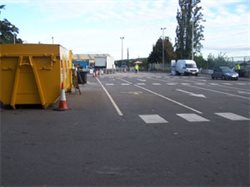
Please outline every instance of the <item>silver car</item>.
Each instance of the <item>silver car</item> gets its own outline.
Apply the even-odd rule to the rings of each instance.
[[[212,79],[216,79],[220,78],[218,79],[229,80],[238,80],[239,76],[239,74],[233,70],[231,69],[229,68],[231,67],[226,66],[223,66],[216,68],[212,74],[211,73],[211,77]]]

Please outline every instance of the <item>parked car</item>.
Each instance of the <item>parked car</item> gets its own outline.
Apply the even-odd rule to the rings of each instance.
[[[218,79],[229,80],[238,80],[239,76],[239,74],[229,67],[227,66],[221,66],[219,67],[213,70],[215,71],[211,74],[211,78],[213,79],[217,79],[220,78]]]

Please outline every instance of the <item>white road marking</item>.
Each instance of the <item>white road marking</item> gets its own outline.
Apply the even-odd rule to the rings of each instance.
[[[196,114],[188,113],[179,113],[181,114],[177,114],[177,115],[186,120],[190,122],[206,122],[211,121],[203,117]]]
[[[151,124],[168,123],[168,121],[167,121],[163,118],[160,116],[156,114],[151,114],[149,115],[139,115],[140,118],[147,124]]]
[[[98,78],[95,79],[99,82],[99,83],[103,89],[110,100],[112,104],[116,110],[119,116],[123,116],[123,114],[113,99],[109,93]]]
[[[220,85],[217,83],[208,83],[211,85]]]
[[[113,86],[115,84],[111,83],[107,83],[104,85],[109,86]]]
[[[243,116],[228,112],[224,112],[226,113],[214,113],[217,115],[233,121],[234,121],[249,120],[250,120],[250,119]]]
[[[237,83],[239,82],[235,83],[235,84],[240,85],[247,85],[247,83]]]
[[[137,85],[145,85],[145,83],[137,83]]]
[[[121,83],[121,85],[126,86],[130,85],[132,84],[126,83]]]
[[[229,86],[233,84],[230,83],[223,83],[221,84],[228,85],[229,85]]]
[[[240,94],[250,94],[250,92],[240,91],[236,91]]]
[[[161,83],[152,83],[152,85],[161,85]]]
[[[190,83],[181,83],[181,85],[190,85]]]
[[[204,98],[206,98],[206,96],[202,94],[197,94],[187,91],[180,89],[176,89],[176,91],[177,91],[189,94],[191,96],[199,97]]]
[[[207,83],[203,83],[202,82],[198,83],[194,83],[197,85],[205,85]]]
[[[146,82],[146,80],[144,79],[137,79],[137,80],[142,82]]]
[[[165,83],[168,85],[172,86],[173,85],[177,85],[179,83]]]
[[[200,114],[202,114],[202,112],[188,106],[172,99],[164,96],[153,91],[145,88],[138,85],[133,85],[135,86],[142,89],[146,91],[162,98],[169,101],[181,106],[188,109]],[[125,82],[128,83],[132,84],[132,83],[128,81],[121,78],[120,80]]]
[[[250,100],[250,98],[248,97],[237,95],[225,92],[214,90],[200,87],[188,85],[186,85],[184,86],[195,88],[204,90],[212,92],[217,93],[223,94],[229,96],[238,97],[238,98]]]
[[[186,105],[174,100],[162,95],[155,92],[146,88],[136,85],[135,86],[144,90],[151,93],[164,99],[172,102],[183,107],[193,111],[197,113],[201,114],[203,113]]]
[[[138,91],[131,91],[127,92],[120,92],[124,94],[138,95],[142,94],[144,92]]]

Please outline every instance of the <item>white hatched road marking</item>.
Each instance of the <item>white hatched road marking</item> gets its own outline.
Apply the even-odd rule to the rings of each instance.
[[[226,113],[214,113],[217,115],[233,121],[234,121],[249,120],[250,120],[250,119],[240,115],[228,112],[224,112]]]
[[[178,115],[178,116],[190,122],[206,122],[211,121],[203,117],[193,113],[181,113],[176,115]]]
[[[146,115],[139,115],[140,118],[147,124],[154,124],[159,123],[157,124],[162,123],[168,123],[168,121],[167,121],[163,118],[160,116],[156,114],[150,114]]]

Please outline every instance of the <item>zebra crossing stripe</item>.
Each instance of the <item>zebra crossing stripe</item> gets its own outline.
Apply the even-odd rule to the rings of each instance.
[[[168,123],[168,121],[167,121],[163,118],[160,116],[156,114],[150,114],[148,115],[139,115],[140,118],[147,124],[151,124]]]
[[[211,121],[203,117],[193,113],[180,113],[176,115],[178,116],[186,120],[186,121],[193,122],[206,122]]]
[[[161,85],[161,83],[152,83],[152,85]]]
[[[250,119],[243,116],[228,112],[224,112],[226,113],[214,113],[217,115],[233,121],[234,121],[249,120],[250,120]]]

